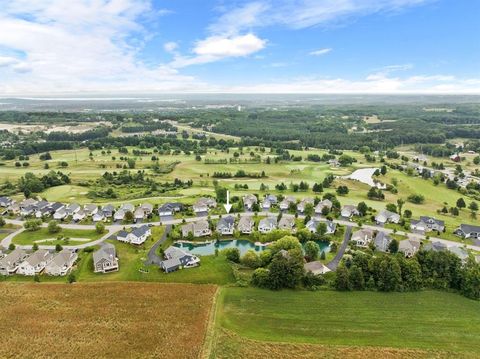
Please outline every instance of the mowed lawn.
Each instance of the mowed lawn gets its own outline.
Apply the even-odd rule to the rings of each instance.
[[[201,351],[213,298],[216,287],[184,284],[131,283],[59,284],[35,284],[1,283],[0,288],[0,329],[3,334],[0,339],[0,357],[5,358],[173,358],[197,358]]]
[[[33,245],[36,241],[38,244],[53,245],[58,243],[63,244],[68,244],[63,240],[57,240],[58,236],[70,238],[69,245],[80,244],[99,239],[104,235],[104,233],[100,234],[93,229],[71,229],[63,228],[57,233],[49,233],[48,228],[40,228],[39,230],[33,231],[24,231],[20,233],[13,238],[13,243],[23,245]],[[85,239],[83,240],[74,240],[76,239]]]
[[[222,288],[218,301],[217,318],[217,325],[220,330],[228,330],[244,338],[262,341],[281,342],[361,347],[366,346],[426,350],[437,350],[447,352],[469,354],[480,353],[480,302],[470,300],[456,294],[432,291],[410,293],[342,292],[329,291],[313,292],[284,291],[276,292],[250,288]]]

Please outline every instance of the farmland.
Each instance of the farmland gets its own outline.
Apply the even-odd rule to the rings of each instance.
[[[479,322],[480,304],[453,294],[439,292],[401,293],[392,294],[368,292],[343,293],[335,292],[303,292],[283,291],[279,293],[255,289],[223,288],[218,299],[217,314],[217,328],[220,334],[219,349],[218,357],[226,358],[245,353],[251,357],[255,349],[260,346],[259,342],[268,342],[270,346],[274,346],[273,352],[280,358],[284,347],[284,355],[294,352],[295,348],[313,349],[318,345],[327,347],[324,352],[340,355],[344,349],[346,356],[356,357],[363,353],[374,352],[380,357],[383,352],[388,353],[390,347],[392,356],[402,357],[404,349],[407,357],[418,357],[414,354],[418,351],[420,357],[436,356],[431,351],[438,351],[442,356],[455,355],[472,357],[480,350],[479,341]],[[273,342],[279,342],[280,346],[275,346]],[[331,346],[339,346],[336,350]]]
[[[62,284],[44,284],[40,285],[9,283],[2,283],[0,287],[0,311],[2,319],[0,325],[2,332],[10,334],[1,336],[0,357],[75,357],[80,358],[103,357],[125,357],[125,353],[132,357],[196,358],[200,353],[215,287],[183,284],[123,283],[66,285]]]

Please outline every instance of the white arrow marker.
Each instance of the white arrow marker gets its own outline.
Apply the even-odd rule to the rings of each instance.
[[[232,206],[229,201],[230,197],[229,199],[229,192],[227,189],[227,204],[224,204],[224,207],[227,213],[229,213],[232,207]]]

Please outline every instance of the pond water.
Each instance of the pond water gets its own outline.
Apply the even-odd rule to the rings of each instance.
[[[257,246],[250,241],[241,239],[239,240],[223,240],[216,242],[215,241],[208,243],[175,243],[174,245],[187,251],[195,255],[201,256],[208,255],[213,255],[216,248],[220,251],[229,248],[238,248],[242,257],[248,250],[253,250],[259,253],[269,247],[261,246]],[[316,241],[320,248],[320,252],[324,251],[327,252],[330,250],[329,246],[329,242],[325,241]]]
[[[379,183],[375,183],[372,177],[373,175],[377,169],[375,168],[361,168],[363,169],[358,169],[353,172],[353,173],[349,175],[344,177],[344,178],[349,179],[356,180],[366,184],[372,187],[385,188],[385,186]]]

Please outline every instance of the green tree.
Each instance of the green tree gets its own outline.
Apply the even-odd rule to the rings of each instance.
[[[357,204],[357,209],[361,216],[365,216],[368,210],[368,207],[366,203],[365,202],[361,202]]]
[[[304,247],[305,255],[308,261],[313,261],[317,259],[319,254],[320,248],[318,244],[315,242],[313,241],[309,241],[305,243]]]
[[[397,239],[393,238],[390,242],[388,246],[388,249],[390,253],[394,254],[398,252],[399,247],[399,243]]]
[[[63,250],[63,248],[60,244],[56,244],[55,249],[56,252],[59,252]]]
[[[133,222],[134,218],[134,214],[130,211],[126,211],[125,213],[124,220],[128,223],[129,223]]]
[[[399,215],[402,215],[402,210],[403,206],[405,203],[405,202],[402,198],[398,198],[397,201],[397,206]]]
[[[6,223],[5,219],[4,218],[0,216],[0,227],[4,227]]]
[[[472,201],[469,206],[469,209],[472,211],[478,211],[479,208],[477,203],[473,201]]]
[[[248,250],[242,257],[240,262],[244,265],[251,268],[255,269],[261,266],[261,261],[259,257],[255,251],[253,250]]]
[[[275,254],[268,268],[269,270],[269,289],[278,290],[284,288],[295,288],[301,281],[304,275],[303,256],[301,250],[297,249],[291,249],[286,256],[282,251]]]
[[[32,219],[24,222],[24,228],[28,231],[35,231],[39,229],[42,223],[41,220],[37,219]]]
[[[32,250],[35,251],[39,249],[39,247],[37,243],[35,242],[32,246]]]
[[[240,252],[238,248],[228,248],[223,251],[227,259],[228,260],[235,263],[239,263],[240,261]]]
[[[357,290],[364,290],[365,288],[365,281],[363,273],[361,269],[355,265],[352,265],[349,270],[349,279],[352,289]]]
[[[105,224],[102,222],[97,222],[95,225],[95,229],[98,234],[100,234],[104,233],[105,229]]]
[[[56,220],[52,220],[48,223],[48,227],[47,228],[49,233],[52,234],[60,232],[61,228]]]
[[[258,268],[253,272],[251,280],[251,284],[257,287],[264,288],[269,288],[270,279],[269,276],[269,270],[265,268]]]
[[[281,250],[286,250],[288,251],[294,249],[300,250],[302,249],[301,245],[299,241],[296,237],[290,236],[286,236],[284,237],[279,239],[269,246],[270,251],[271,249],[272,255],[274,255]]]
[[[463,198],[459,198],[456,202],[456,206],[461,209],[466,207],[466,204]]]
[[[335,288],[340,291],[347,291],[351,290],[351,285],[349,276],[349,272],[347,268],[342,265],[337,268],[335,282]]]

